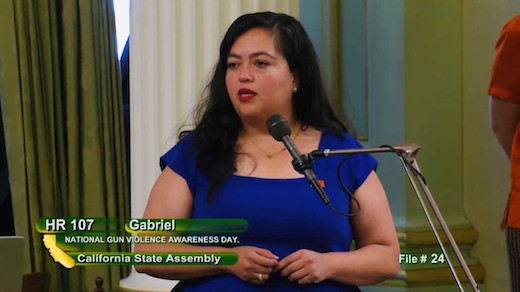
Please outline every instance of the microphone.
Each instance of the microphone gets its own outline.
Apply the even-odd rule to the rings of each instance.
[[[324,190],[320,185],[312,168],[312,161],[308,155],[301,155],[297,147],[292,140],[290,136],[291,134],[291,130],[287,121],[279,114],[275,114],[266,120],[266,126],[269,132],[274,139],[283,143],[293,158],[292,164],[295,170],[306,177],[312,187],[317,193],[325,204],[329,205],[330,201]]]

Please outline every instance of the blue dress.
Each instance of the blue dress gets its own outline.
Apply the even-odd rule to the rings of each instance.
[[[209,181],[196,169],[196,162],[191,146],[193,137],[190,133],[161,158],[161,166],[166,165],[185,179],[193,195],[193,218],[245,218],[248,222],[248,230],[240,236],[240,245],[256,246],[270,250],[281,259],[300,249],[307,249],[319,252],[349,251],[352,240],[352,231],[349,217],[339,215],[328,208],[310,186],[305,178],[275,179],[231,175],[215,193],[211,204],[206,201],[206,191]],[[244,281],[231,274],[226,274],[185,281],[185,291],[361,291],[356,287],[329,280],[317,284],[299,285],[273,273],[264,285],[254,285]],[[345,156],[333,156],[314,160],[313,168],[318,179],[324,182],[324,189],[334,207],[345,213],[350,212],[351,197],[342,189],[337,177],[337,169]],[[341,167],[341,175],[343,182],[353,194],[377,165],[376,160],[369,154],[350,155]],[[323,133],[319,145],[319,149],[344,149],[361,148],[360,144],[352,137],[344,132],[342,139],[331,133]]]

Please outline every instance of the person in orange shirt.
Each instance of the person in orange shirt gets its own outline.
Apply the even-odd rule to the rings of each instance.
[[[511,283],[511,291],[520,291],[520,129],[519,125],[520,119],[520,15],[517,15],[505,24],[495,48],[495,55],[492,68],[491,77],[488,93],[490,97],[490,121],[493,132],[510,161],[510,167],[511,183],[509,197],[501,227],[505,231],[506,235]]]

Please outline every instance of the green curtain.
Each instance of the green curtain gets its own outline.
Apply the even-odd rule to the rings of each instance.
[[[69,270],[54,262],[42,243],[42,235],[37,233],[34,226],[38,218],[46,216],[63,217],[117,217],[122,224],[129,216],[129,199],[126,172],[121,89],[115,30],[114,10],[112,0],[0,0],[0,95],[7,150],[16,234],[25,237],[25,259],[26,271],[45,271],[52,274],[51,291],[93,291],[94,280],[98,275],[104,278],[106,291],[118,286],[119,279],[128,276],[129,267],[111,266],[75,267]],[[101,247],[106,251],[128,251],[130,247],[112,244]]]

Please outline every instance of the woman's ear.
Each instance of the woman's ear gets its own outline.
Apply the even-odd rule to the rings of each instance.
[[[293,88],[292,92],[295,93],[298,91],[299,87],[299,79],[296,73],[293,73]]]

